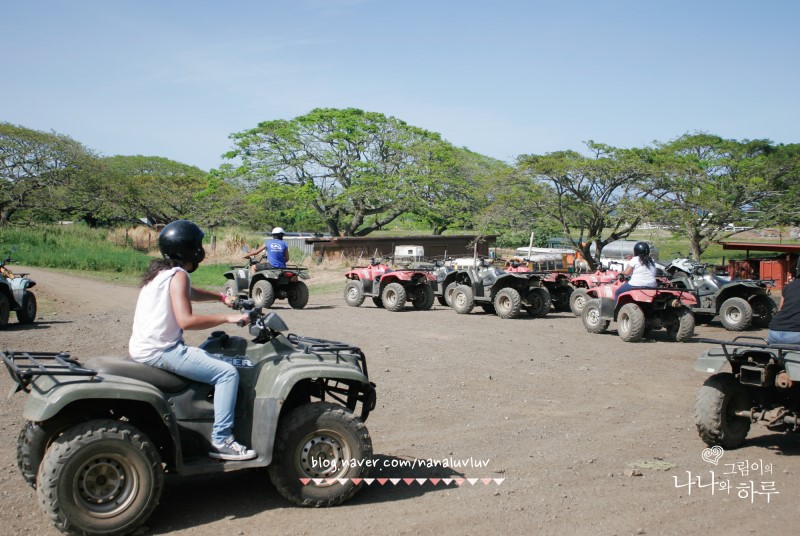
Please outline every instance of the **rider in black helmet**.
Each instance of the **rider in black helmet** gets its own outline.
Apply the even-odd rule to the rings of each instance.
[[[205,251],[202,245],[204,233],[196,224],[187,220],[179,220],[166,225],[158,237],[159,249],[164,259],[175,261],[188,261],[193,265],[187,271],[191,273],[196,269],[205,256]]]
[[[657,268],[655,262],[650,256],[650,246],[645,242],[637,242],[634,246],[634,255],[629,261],[627,266],[620,276],[628,279],[617,290],[615,294],[615,299],[624,292],[638,288],[652,288],[656,287],[656,278]]]
[[[782,298],[780,308],[773,318],[769,325],[768,340],[768,344],[800,344],[800,258],[795,271],[794,278],[782,291]]]
[[[248,321],[248,315],[236,314],[195,315],[190,301],[222,301],[229,307],[233,302],[225,295],[191,287],[189,273],[195,271],[206,255],[202,243],[204,233],[195,223],[185,220],[178,220],[167,225],[160,234],[158,242],[163,258],[152,260],[143,277],[135,313],[132,333],[129,343],[129,354],[135,361],[167,370],[193,380],[214,385],[214,419],[209,457],[227,460],[244,460],[256,457],[256,453],[237,443],[233,436],[233,420],[239,377],[236,368],[227,362],[216,359],[202,349],[188,346],[183,341],[183,330],[212,328],[221,324]]]

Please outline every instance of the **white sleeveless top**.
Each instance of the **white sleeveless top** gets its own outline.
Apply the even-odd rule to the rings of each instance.
[[[129,343],[129,353],[132,359],[138,362],[146,363],[158,357],[166,350],[178,343],[182,338],[183,331],[178,324],[172,307],[169,290],[171,281],[177,271],[186,271],[179,267],[160,271],[155,277],[141,289],[135,311],[132,334]]]
[[[630,286],[641,287],[655,287],[657,283],[656,279],[657,269],[654,263],[648,267],[642,263],[639,257],[633,257],[629,262],[629,266],[632,267],[632,273],[629,282]]]

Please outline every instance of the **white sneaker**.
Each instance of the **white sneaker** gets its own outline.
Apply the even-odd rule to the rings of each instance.
[[[233,435],[231,435],[221,444],[212,443],[212,449],[209,453],[209,457],[217,459],[238,461],[256,458],[257,453],[236,442]]]

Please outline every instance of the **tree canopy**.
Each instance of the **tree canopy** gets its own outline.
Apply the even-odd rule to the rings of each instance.
[[[532,187],[538,184],[546,187],[545,195],[540,196],[538,203],[539,208],[560,224],[565,237],[570,237],[576,249],[580,249],[592,268],[597,264],[590,254],[591,244],[595,245],[597,258],[607,243],[629,236],[645,218],[656,196],[652,179],[655,170],[652,162],[651,151],[644,149],[620,149],[589,141],[587,147],[591,154],[587,156],[574,151],[562,151],[541,155],[523,155],[518,158],[519,170],[532,181]]]
[[[7,123],[0,123],[0,224],[5,224],[16,214],[24,213],[31,219],[57,217],[53,212],[57,207],[57,202],[62,198],[55,193],[66,187],[80,175],[81,171],[92,167],[93,154],[80,143],[67,136],[51,132],[42,132]]]
[[[229,162],[208,173],[196,167],[157,156],[101,156],[67,136],[0,122],[0,224],[81,220],[93,226],[146,219],[158,224],[181,218],[193,219],[205,227],[242,223],[258,230],[275,226],[306,231],[327,231],[333,235],[363,236],[397,222],[428,227],[435,235],[451,230],[500,235],[499,243],[510,246],[527,243],[533,231],[537,244],[557,236],[570,238],[591,264],[590,249],[594,244],[597,257],[608,242],[627,237],[644,221],[662,224],[689,238],[693,256],[699,257],[711,243],[731,234],[731,226],[799,225],[800,221],[800,144],[776,145],[768,140],[733,140],[706,133],[687,134],[642,148],[618,148],[590,141],[584,153],[569,150],[518,156],[514,166],[449,143],[437,133],[409,125],[400,119],[357,109],[319,109],[293,119],[265,121],[246,131],[231,134],[234,148],[224,155]]]
[[[787,159],[780,163],[775,147],[767,140],[731,140],[704,133],[684,135],[670,142],[657,144],[659,177],[656,184],[662,193],[658,207],[659,220],[689,239],[692,257],[699,259],[704,250],[713,242],[733,234],[732,228],[743,226],[754,228],[769,222],[774,214],[758,209],[776,189],[779,181],[787,176],[796,164]]]
[[[457,159],[451,146],[442,140],[439,135],[407,124],[400,120],[382,114],[351,109],[316,109],[295,119],[262,122],[256,128],[231,135],[237,147],[224,156],[241,161],[236,174],[260,190],[265,202],[276,196],[281,197],[280,191],[272,186],[263,186],[267,181],[284,187],[314,208],[331,234],[350,236],[365,235],[390,223],[402,214],[415,210],[430,215],[424,208],[442,204],[441,191],[451,185],[456,178]]]

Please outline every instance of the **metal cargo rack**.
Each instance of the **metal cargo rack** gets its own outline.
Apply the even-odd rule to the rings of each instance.
[[[731,353],[736,353],[728,350],[729,347],[736,348],[752,348],[766,350],[778,350],[778,357],[783,358],[786,352],[800,352],[800,345],[788,344],[769,344],[761,337],[741,336],[730,340],[724,340],[701,338],[697,342],[720,345],[726,357],[730,357]]]
[[[38,376],[96,376],[96,371],[84,367],[66,352],[45,352],[1,351],[0,356],[10,375],[17,385],[16,391],[22,390],[29,392],[28,385]]]
[[[287,335],[288,340],[299,349],[308,354],[316,354],[321,352],[334,353],[338,359],[342,353],[355,357],[361,368],[364,375],[368,376],[366,360],[364,353],[357,347],[346,343],[297,335],[291,333]]]

